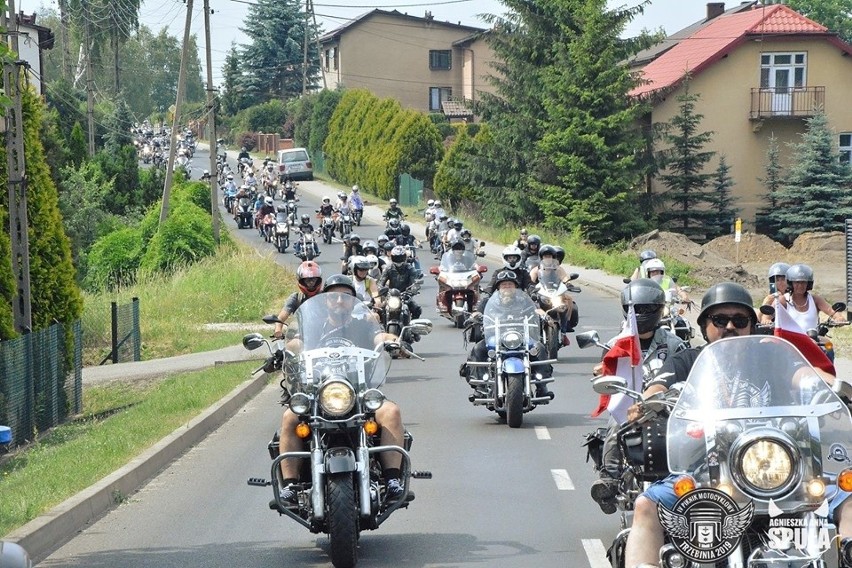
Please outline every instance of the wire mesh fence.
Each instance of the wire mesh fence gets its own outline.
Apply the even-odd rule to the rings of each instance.
[[[102,365],[108,362],[116,363],[141,360],[141,343],[139,298],[134,298],[128,303],[119,306],[116,302],[111,302],[109,309],[88,309],[84,312],[82,345],[84,365]]]
[[[11,427],[14,442],[19,444],[33,437],[35,433],[59,424],[82,410],[82,327],[79,320],[69,324],[55,324],[46,329],[36,331],[18,338],[0,343],[0,424]]]

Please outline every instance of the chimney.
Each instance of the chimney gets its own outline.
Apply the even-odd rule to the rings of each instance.
[[[708,2],[706,6],[707,12],[707,21],[711,20],[721,15],[725,12],[725,6],[724,2]]]

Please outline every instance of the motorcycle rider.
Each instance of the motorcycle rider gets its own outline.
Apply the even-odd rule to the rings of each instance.
[[[353,212],[357,210],[363,211],[364,205],[363,201],[360,194],[360,189],[357,184],[352,186],[350,195],[349,196],[349,201],[352,208]]]
[[[639,264],[630,277],[630,280],[635,280],[639,278],[648,278],[647,272],[644,269],[644,263],[649,260],[657,258],[657,255],[655,251],[647,249],[640,252],[639,257]]]
[[[503,308],[508,311],[513,309],[511,303],[516,303],[515,290],[520,289],[520,284],[516,272],[506,269],[498,270],[494,294],[498,294]],[[476,343],[471,351],[467,361],[482,362],[488,361],[488,349],[485,337]],[[478,320],[484,312],[487,304],[492,295],[481,298],[471,318]],[[530,362],[538,361],[538,353],[546,354],[547,350],[539,340],[529,352]],[[513,312],[514,317],[521,319],[532,315],[532,311],[526,311],[530,306],[529,302],[517,305],[517,313]],[[469,382],[471,373],[481,373],[480,367],[468,368],[467,363],[463,363],[460,368],[460,376],[464,378]],[[546,384],[536,384],[536,397],[548,396],[553,398],[553,393],[548,389]],[[552,365],[542,365],[536,367],[536,372],[540,372],[543,378],[551,378],[553,371]],[[542,317],[545,312],[535,307],[533,311]]]
[[[361,244],[360,236],[354,232],[352,234],[343,236],[343,243],[344,251],[341,260],[343,264],[343,270],[344,274],[349,272],[350,259],[354,256],[363,256],[363,250]]]
[[[392,197],[389,201],[389,209],[384,213],[383,218],[386,222],[392,219],[396,219],[401,221],[406,217],[403,211],[398,205],[398,200]]]
[[[551,245],[544,245],[539,249],[540,264],[530,270],[530,280],[534,283],[538,283],[540,275],[545,271],[555,271],[556,276],[561,283],[570,286],[570,278],[567,272],[558,262],[556,248]],[[574,306],[573,299],[566,290],[562,295],[563,300],[567,308],[564,312],[559,312],[561,337],[561,343],[564,347],[570,344],[568,333],[573,330],[577,323],[574,317]]]
[[[647,275],[646,277],[656,281],[660,284],[664,291],[674,290],[679,298],[681,302],[688,303],[690,299],[687,293],[680,288],[672,278],[665,274],[665,264],[660,258],[654,258],[644,261],[641,268]]]
[[[303,234],[309,234],[314,232],[314,229],[310,222],[310,216],[306,214],[303,214],[300,219],[300,224],[295,229]],[[299,239],[294,246],[295,254],[300,257],[302,253],[302,239]],[[315,255],[316,257],[319,253],[318,246],[316,242],[313,243]]]
[[[757,321],[752,298],[746,289],[737,283],[727,282],[711,286],[703,297],[697,323],[708,344],[723,338],[749,335],[755,332]],[[662,503],[671,510],[677,500],[673,488],[674,475],[669,475],[666,479],[653,483],[635,502],[633,525],[627,541],[625,555],[625,566],[655,565],[664,542],[664,531],[658,519],[657,503]],[[675,383],[685,381],[702,347],[684,349],[668,359],[649,383],[643,393],[643,398],[665,391]],[[842,536],[852,536],[852,511],[847,493],[839,491],[829,504],[830,516],[839,513],[838,531]],[[641,407],[634,405],[629,409],[628,420],[635,420],[641,416]],[[825,380],[831,380],[832,376],[819,369],[815,369]]]
[[[232,213],[234,216],[234,220],[238,221],[239,217],[238,213],[239,201],[243,198],[250,198],[249,189],[246,185],[241,185],[238,190],[232,202]]]
[[[352,308],[356,300],[356,288],[349,277],[340,274],[329,277],[322,289],[323,293],[338,293],[328,296],[329,320],[326,324],[333,329],[349,325],[359,325],[360,320],[352,319]],[[375,419],[381,430],[381,445],[404,446],[404,429],[399,405],[387,399],[375,413]],[[390,500],[399,498],[404,492],[400,479],[401,456],[395,452],[385,452],[380,456],[387,495]],[[299,419],[288,407],[283,411],[279,447],[281,453],[299,451],[303,445],[303,441],[294,433]],[[296,460],[282,460],[281,467],[283,481],[280,491],[280,497],[283,501],[294,504],[298,493],[293,485],[298,482],[300,463]],[[377,345],[383,341],[397,341],[396,336],[380,332],[372,339]],[[347,303],[346,295],[352,295],[351,302]],[[409,500],[413,498],[409,490]]]
[[[787,289],[786,272],[790,267],[789,263],[777,262],[770,266],[768,271],[769,293],[763,300],[762,305],[766,305],[773,306],[776,300],[785,308],[787,307],[786,293]],[[774,313],[771,315],[760,313],[760,324],[771,324],[774,320]]]
[[[829,315],[833,321],[845,321],[842,313],[834,311],[829,303],[823,297],[809,292],[813,289],[814,279],[813,270],[806,264],[794,264],[786,271],[786,281],[788,288],[786,295],[787,304],[786,310],[804,331],[815,329],[819,326],[819,312]]]
[[[541,246],[541,237],[535,234],[528,236],[526,248],[523,251],[522,261],[527,270],[531,271],[531,270],[540,263],[539,250]]]
[[[377,281],[369,275],[372,265],[370,261],[364,256],[360,255],[355,255],[350,258],[350,265],[353,283],[356,289],[356,294],[361,300],[371,304],[374,308],[380,305],[379,287]]]
[[[668,358],[686,348],[684,342],[667,328],[659,325],[665,304],[665,293],[657,282],[649,279],[638,279],[633,281],[621,291],[621,301],[623,316],[627,317],[631,301],[635,310],[638,334],[642,356],[642,368],[645,381],[649,380]],[[615,501],[620,475],[621,452],[617,442],[617,432],[621,426],[615,418],[610,416],[607,433],[604,441],[599,479],[592,484],[591,495],[605,514],[612,514],[617,510]],[[600,376],[603,372],[603,363],[598,363],[593,370],[593,376]],[[617,336],[609,340],[606,347],[611,348]]]
[[[253,170],[249,169],[247,176],[243,182],[255,191],[257,190],[258,181],[254,174]]]
[[[450,227],[442,237],[445,252],[447,250],[449,250],[449,245],[450,245],[461,238],[461,233],[463,229],[463,224],[462,220],[458,218],[454,218],[449,224]]]
[[[288,179],[284,183],[284,195],[283,197],[284,201],[296,201],[296,187],[294,183]]]
[[[278,319],[285,323],[275,323],[274,337],[279,338],[284,338],[284,327],[288,318],[308,299],[314,296],[320,292],[323,283],[321,267],[315,261],[304,261],[298,267],[296,271],[299,292],[293,292],[285,301],[284,305],[278,315]]]
[[[243,146],[240,151],[238,155],[237,160],[239,162],[241,162],[243,158],[247,159],[251,161],[251,157],[245,146]]]
[[[407,260],[407,251],[402,247],[396,246],[391,249],[390,256],[391,263],[386,266],[378,280],[379,286],[393,288],[403,292],[417,282],[422,276],[418,272]],[[409,308],[412,318],[416,319],[420,317],[423,309],[418,305],[412,296],[408,301]]]
[[[526,228],[522,228],[519,233],[519,237],[515,242],[514,240],[513,246],[518,247],[522,252],[526,248],[528,237],[528,232]]]
[[[502,251],[503,267],[516,273],[520,289],[528,291],[532,283],[529,273],[523,265],[521,261],[522,253],[521,249],[515,245],[509,245]],[[497,284],[497,277],[501,270],[495,271],[490,282],[484,291],[488,294],[493,294]]]

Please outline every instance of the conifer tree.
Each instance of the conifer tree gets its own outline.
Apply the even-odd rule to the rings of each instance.
[[[712,139],[712,131],[699,132],[700,126],[703,115],[694,110],[700,95],[690,93],[688,78],[684,85],[684,93],[678,96],[680,112],[672,118],[668,129],[663,135],[663,140],[668,146],[665,158],[665,173],[658,177],[667,188],[662,193],[664,207],[658,215],[662,228],[681,233],[695,240],[704,240],[708,228],[708,223],[712,223],[715,212],[710,209],[713,199],[709,185],[714,174],[705,172],[705,168],[715,152],[702,150]]]
[[[715,215],[708,219],[706,225],[706,238],[710,240],[719,236],[730,234],[738,212],[733,206],[735,200],[732,195],[732,188],[735,182],[730,175],[730,168],[724,155],[722,155],[712,181],[713,191],[710,200],[710,210]]]
[[[784,182],[775,193],[777,201],[774,210],[767,215],[768,219],[778,227],[775,239],[790,245],[801,233],[809,231],[844,231],[845,219],[852,218],[852,172],[849,165],[841,162],[825,113],[819,112],[807,121],[807,129],[799,143],[792,144],[794,159]]]
[[[758,208],[755,217],[755,226],[758,233],[773,236],[777,234],[778,227],[769,216],[775,209],[777,205],[777,192],[782,183],[782,168],[780,163],[778,138],[773,134],[769,139],[765,172],[765,177],[758,179],[767,190],[763,197],[764,206]]]

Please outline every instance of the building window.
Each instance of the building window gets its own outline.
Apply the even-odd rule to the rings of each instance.
[[[429,50],[429,66],[431,70],[447,70],[451,69],[451,50]]]
[[[338,68],[338,51],[336,47],[333,47],[330,49],[331,53],[331,69],[333,70],[337,70]]]
[[[852,165],[852,133],[840,133],[839,138],[839,146],[840,162],[846,164]]]
[[[778,93],[785,93],[791,88],[800,88],[806,86],[806,53],[762,53],[761,58],[760,88],[765,89],[771,89]]]
[[[441,103],[450,99],[452,95],[452,89],[449,87],[430,87],[429,92],[429,110],[432,111],[440,112],[442,109]]]
[[[324,56],[323,67],[325,71],[331,70],[335,70],[338,68],[338,64],[337,47],[332,47],[324,50]]]
[[[329,70],[330,68],[330,60],[331,56],[330,53],[331,49],[326,49],[324,52],[324,64],[323,66],[325,70]]]

